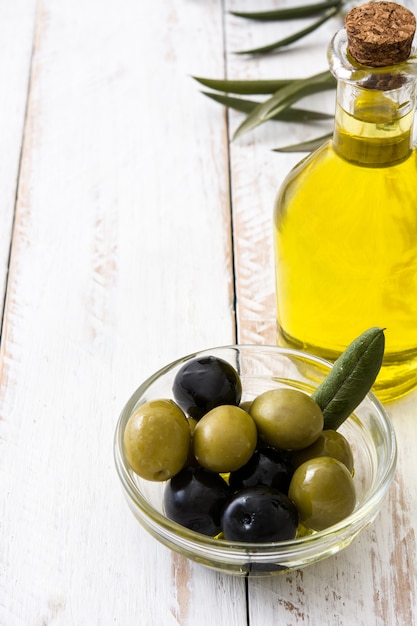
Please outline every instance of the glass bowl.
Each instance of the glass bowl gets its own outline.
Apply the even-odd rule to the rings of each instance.
[[[270,543],[243,543],[211,538],[192,531],[166,518],[163,512],[163,499],[164,483],[147,481],[136,475],[130,468],[123,450],[123,433],[130,415],[141,404],[153,399],[172,398],[172,384],[178,370],[186,362],[198,356],[212,355],[228,361],[240,374],[243,389],[242,402],[251,400],[264,391],[278,387],[298,389],[310,393],[320,384],[331,368],[331,364],[320,358],[299,351],[272,346],[234,345],[206,350],[183,357],[161,369],[140,385],[123,408],[115,430],[114,451],[116,468],[129,506],[135,517],[149,533],[167,547],[198,563],[229,574],[245,576],[265,576],[301,568],[330,556],[347,547],[360,532],[373,522],[379,511],[393,477],[396,465],[397,451],[394,429],[384,407],[371,392],[339,429],[351,445],[355,462],[354,479],[357,497],[355,511],[341,522],[325,530],[287,541]]]

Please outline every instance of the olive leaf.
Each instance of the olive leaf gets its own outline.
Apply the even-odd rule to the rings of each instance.
[[[245,80],[215,79],[193,76],[192,78],[201,84],[214,90],[243,95],[270,94],[274,93],[280,89],[296,81],[298,79],[283,79],[261,80],[263,79]]]
[[[310,152],[320,147],[324,142],[328,140],[332,137],[333,133],[331,132],[316,138],[307,141],[278,148],[273,149],[274,152],[288,153],[293,152]]]
[[[365,397],[373,385],[382,365],[385,346],[384,328],[374,327],[365,331],[350,344],[334,363],[332,368],[326,378],[313,393],[312,397],[322,409],[324,420],[324,428],[336,430],[349,416]]]
[[[295,102],[309,95],[334,88],[336,83],[335,79],[328,70],[305,79],[298,79],[283,87],[265,101],[257,105],[240,125],[234,133],[234,139],[252,130],[261,124],[272,119],[277,115],[287,109]]]
[[[295,42],[306,36],[319,28],[323,24],[339,12],[339,5],[327,11],[322,17],[303,29],[294,33],[291,35],[268,45],[236,52],[235,54],[253,54],[264,53],[279,49]]]
[[[277,21],[302,18],[318,14],[332,7],[340,7],[344,4],[344,0],[327,0],[314,4],[297,6],[290,8],[279,9],[259,12],[250,12],[230,11],[230,14],[238,17],[262,21]]]
[[[272,118],[272,120],[299,122],[318,121],[332,119],[333,115],[301,108],[289,107]],[[240,98],[236,98],[222,94],[218,94],[202,91],[203,94],[217,102],[235,110],[246,113],[250,113],[259,104],[257,101]]]

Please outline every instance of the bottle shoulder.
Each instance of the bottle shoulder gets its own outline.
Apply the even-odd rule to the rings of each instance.
[[[335,151],[331,139],[302,160],[290,171],[280,187],[276,199],[275,208],[279,211],[282,206],[293,202],[315,204],[315,199],[334,197],[351,196],[377,197],[386,194],[388,187],[403,188],[404,197],[417,201],[417,185],[415,184],[417,172],[417,152],[414,148],[407,159],[395,165],[384,167],[364,167],[346,160]]]
[[[335,151],[334,151],[332,139],[329,139],[320,146],[300,160],[289,172],[284,181],[283,186],[304,171],[319,167],[330,159],[335,157],[339,158]]]
[[[321,171],[331,166],[331,161],[337,162],[340,158],[334,150],[332,140],[328,140],[315,150],[303,158],[289,171],[279,189],[276,200],[279,201],[280,197],[288,190],[300,184],[300,181],[307,181],[320,175]]]
[[[292,215],[291,223],[298,223],[297,228],[311,229],[313,223],[319,225],[321,221],[331,219],[338,222],[362,221],[365,214],[375,213],[385,216],[386,224],[396,223],[401,215],[401,222],[408,223],[412,229],[417,228],[417,184],[417,152],[413,150],[408,159],[394,166],[388,167],[362,167],[346,161],[335,152],[330,144],[326,144],[295,166],[281,186],[276,197],[274,209],[274,221],[277,226],[287,222]]]

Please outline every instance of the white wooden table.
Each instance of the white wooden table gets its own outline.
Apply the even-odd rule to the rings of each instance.
[[[266,9],[280,5],[279,0],[0,0],[0,288],[2,295],[0,425],[0,626],[137,626],[319,626],[409,626],[417,623],[416,550],[417,492],[416,488],[417,398],[416,392],[388,407],[397,431],[399,450],[398,472],[380,517],[351,546],[334,557],[292,574],[249,580],[222,575],[177,556],[148,536],[128,511],[114,468],[112,449],[114,426],[125,400],[143,379],[167,362],[195,350],[230,343],[275,343],[275,309],[271,228],[273,198],[280,183],[301,154],[275,154],[271,148],[319,134],[317,129],[273,122],[231,144],[228,139],[243,117],[204,98],[192,76],[243,78],[303,77],[327,68],[326,47],[335,29],[334,21],[289,51],[264,57],[236,56],[232,51],[271,41],[297,24],[260,24],[245,22],[228,14],[229,9]]]

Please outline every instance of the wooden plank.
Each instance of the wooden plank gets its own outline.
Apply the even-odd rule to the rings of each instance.
[[[0,290],[2,302],[6,283],[12,226],[16,196],[17,181],[21,148],[23,137],[23,129],[27,97],[33,40],[33,33],[35,18],[36,0],[17,0],[12,3],[0,2],[0,39],[2,52],[0,56],[0,135],[2,139],[2,148],[0,155]]]
[[[234,341],[234,326],[226,129],[224,113],[208,107],[190,77],[193,73],[220,74],[224,71],[221,0],[197,3],[166,0],[143,7],[134,0],[90,2],[42,0],[39,9],[30,96],[17,209],[1,357],[0,437],[3,445],[0,460],[1,492],[6,495],[2,523],[0,623],[12,626],[23,624],[189,624],[239,626],[247,621],[244,582],[189,563],[158,544],[138,526],[126,507],[113,465],[112,440],[116,420],[125,400],[144,378],[169,361],[193,350]]]
[[[326,132],[326,125],[315,123],[311,127],[280,122],[270,122],[231,142],[231,179],[234,221],[235,263],[237,279],[237,289],[239,342],[244,343],[276,343],[274,267],[272,233],[272,213],[276,193],[285,176],[303,155],[272,152],[274,148],[317,136]],[[297,43],[289,50],[267,55],[236,55],[229,53],[227,59],[228,78],[245,79],[270,79],[304,77],[327,68],[326,43],[331,37],[333,27],[323,26],[317,35],[309,36],[306,42]],[[242,50],[271,43],[308,24],[305,20],[286,22],[258,22],[230,16],[226,22],[228,51]],[[233,134],[243,120],[243,114],[230,111],[230,127]],[[328,106],[331,113],[334,107],[333,100],[321,93],[319,106]],[[242,3],[237,0],[229,0],[226,5],[228,11],[242,9]],[[257,11],[271,9],[271,3],[265,0],[255,3]],[[287,0],[283,5],[293,6],[292,2]],[[246,6],[245,10],[256,10],[253,6]],[[260,96],[258,100],[264,100],[267,96]]]
[[[417,586],[415,525],[417,501],[410,479],[417,471],[413,444],[416,440],[415,414],[417,399],[416,392],[402,400],[391,404],[389,409],[397,431],[399,450],[399,464],[395,480],[381,514],[373,526],[362,534],[353,545],[334,557],[300,571],[268,579],[253,579],[249,581],[249,617],[251,626],[273,623],[309,626],[319,624],[331,626],[381,626],[387,624],[417,624]],[[293,124],[268,124],[231,144],[231,175],[234,223],[235,261],[238,303],[237,313],[239,341],[243,343],[275,343],[275,297],[273,279],[272,228],[272,212],[275,195],[287,172],[303,156],[271,153],[268,149],[302,140],[303,130]],[[325,26],[304,44],[298,44],[290,51],[266,57],[237,57],[228,54],[228,78],[271,78],[305,76],[326,69],[325,49],[333,26]],[[226,23],[226,37],[229,51],[279,39],[281,25],[261,25],[229,17]],[[240,114],[229,113],[232,132],[243,118]],[[239,0],[228,0],[228,10],[242,8]],[[258,1],[256,10],[271,8],[271,3]],[[286,25],[287,35],[292,25]]]

